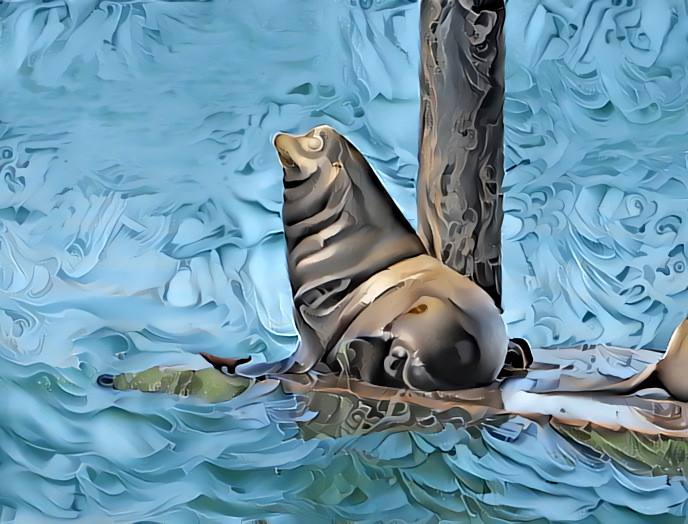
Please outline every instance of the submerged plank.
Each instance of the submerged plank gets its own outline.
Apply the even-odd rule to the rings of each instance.
[[[231,377],[211,368],[207,368],[199,370],[181,370],[168,368],[154,367],[138,373],[125,373],[115,376],[113,380],[113,388],[117,390],[138,390],[144,392],[154,392],[186,396],[194,396],[212,403],[223,402],[235,397],[247,389],[253,380],[242,377]]]

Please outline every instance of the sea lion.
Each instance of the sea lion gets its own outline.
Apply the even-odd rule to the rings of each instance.
[[[683,402],[688,402],[688,377],[685,372],[688,367],[688,319],[686,319],[674,330],[664,353],[658,362],[650,364],[637,374],[620,381],[611,381],[606,384],[591,384],[589,380],[582,379],[578,385],[575,380],[560,387],[556,390],[560,392],[573,391],[606,391],[624,394],[631,393],[650,388],[662,388],[674,398]]]
[[[319,126],[302,136],[279,134],[274,141],[284,172],[284,203],[282,212],[287,249],[287,264],[293,297],[296,324],[301,343],[292,357],[273,364],[221,359],[204,355],[213,365],[230,367],[229,371],[244,376],[305,372],[321,364],[333,371],[345,370],[353,375],[374,383],[426,390],[446,390],[476,387],[493,382],[504,365],[509,343],[499,309],[487,293],[471,281],[428,254],[420,239],[386,191],[370,166],[351,143],[329,126]]]

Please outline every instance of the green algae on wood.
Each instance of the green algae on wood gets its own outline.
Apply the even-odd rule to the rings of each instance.
[[[179,370],[154,367],[137,373],[124,373],[114,377],[113,388],[117,390],[138,390],[144,392],[156,392],[186,396],[198,397],[211,403],[223,402],[232,399],[248,388],[253,380],[243,377],[230,377],[213,368],[207,368],[199,370]]]
[[[606,455],[629,471],[635,474],[657,476],[661,475],[674,476],[683,476],[688,468],[688,440],[662,435],[646,434],[622,429],[616,430],[589,424],[583,427],[568,425],[552,421],[551,425],[562,435],[602,455]]]

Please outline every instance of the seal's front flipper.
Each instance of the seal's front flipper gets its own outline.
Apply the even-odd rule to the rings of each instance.
[[[361,337],[342,344],[336,355],[337,363],[329,368],[337,368],[347,374],[353,376],[371,384],[384,385],[392,385],[396,387],[404,387],[403,381],[390,381],[384,372],[383,364],[388,352],[389,342],[380,337]]]

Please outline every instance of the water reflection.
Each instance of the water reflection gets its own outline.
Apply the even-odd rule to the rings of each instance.
[[[417,393],[373,386],[343,377],[301,375],[255,382],[233,399],[215,405],[213,418],[223,429],[205,426],[205,418],[198,418],[197,432],[209,431],[220,439],[229,435],[224,451],[212,463],[213,476],[226,482],[238,498],[257,505],[249,515],[282,513],[306,515],[315,520],[377,520],[383,515],[401,522],[435,522],[443,519],[462,522],[529,521],[579,521],[668,522],[685,520],[688,489],[683,473],[688,447],[686,440],[623,430],[615,431],[592,425],[573,425],[542,415],[523,416],[505,411],[499,387],[455,393]],[[203,514],[210,509],[236,516],[237,506],[224,499],[205,496],[185,506]],[[205,405],[193,397],[177,398],[184,426],[190,424],[189,411]]]
[[[446,394],[415,395],[325,376],[314,382],[296,377],[252,383],[229,401],[210,403],[192,393],[193,380],[175,383],[181,395],[101,388],[95,385],[96,371],[91,368],[59,370],[43,364],[26,366],[5,361],[0,380],[4,416],[0,418],[0,461],[4,475],[12,475],[13,482],[0,485],[3,510],[22,523],[51,518],[81,518],[89,522],[134,522],[140,520],[177,523],[256,518],[289,522],[297,518],[310,522],[358,521],[436,522],[442,519],[459,522],[536,521],[684,522],[688,489],[683,473],[686,441],[674,438],[645,436],[585,426],[578,427],[550,421],[549,417],[508,414],[500,404],[497,390],[464,392],[462,398]]]
[[[440,431],[448,425],[463,427],[479,427],[509,418],[501,407],[501,396],[497,390],[485,388],[468,392],[459,399],[456,394],[446,395],[439,393],[427,394],[398,389],[375,386],[346,377],[331,375],[295,375],[282,378],[279,385],[285,392],[297,396],[313,417],[298,425],[303,439],[351,436],[358,436],[378,432],[391,433],[409,431],[432,434]]]

